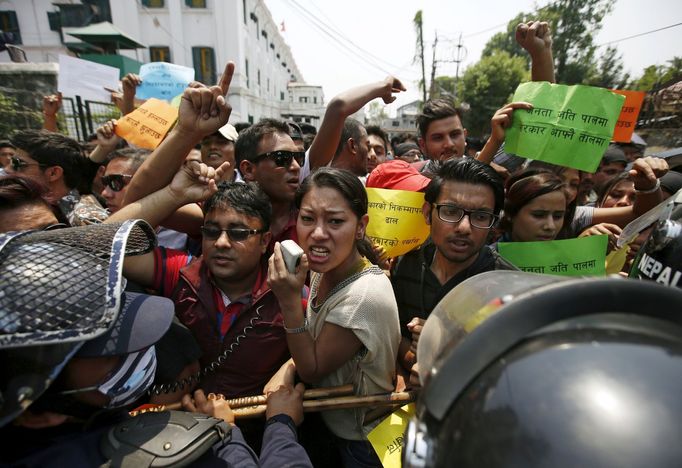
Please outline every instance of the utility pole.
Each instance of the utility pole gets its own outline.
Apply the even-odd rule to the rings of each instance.
[[[436,54],[436,48],[438,40],[438,36],[436,32],[432,48],[432,64],[431,77],[429,95],[430,99],[434,98],[434,96],[436,89],[436,82],[435,78],[437,65]]]
[[[462,33],[460,33],[457,46],[457,50],[455,56],[454,62],[456,63],[456,72],[454,88],[455,99],[458,95],[457,88],[458,90],[459,71],[460,63],[466,59],[467,54],[467,50],[462,44]]]
[[[413,23],[417,37],[416,40],[416,51],[415,58],[413,63],[418,61],[421,63],[422,73],[422,81],[423,101],[422,106],[426,101],[426,88],[425,73],[424,52],[423,31],[423,27],[422,10],[419,10],[414,16]]]

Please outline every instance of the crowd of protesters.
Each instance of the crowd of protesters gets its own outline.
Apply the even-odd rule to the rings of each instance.
[[[418,385],[417,346],[424,323],[438,302],[459,283],[482,272],[516,268],[498,254],[497,242],[547,241],[607,234],[611,250],[624,226],[682,188],[682,175],[669,171],[665,160],[625,151],[615,143],[610,146],[595,174],[539,162],[527,162],[514,171],[494,163],[516,110],[533,107],[523,101],[505,105],[492,116],[488,140],[468,139],[460,111],[446,98],[424,102],[414,135],[388,135],[379,127],[367,126],[349,117],[376,97],[388,104],[405,88],[397,77],[347,90],[329,101],[320,128],[269,118],[253,124],[228,123],[231,109],[226,97],[235,65],[229,63],[218,86],[191,85],[182,95],[177,124],[153,152],[135,148],[116,135],[116,120],[99,127],[89,149],[57,131],[58,97],[45,98],[45,130],[19,130],[0,142],[0,232],[50,229],[142,219],[154,228],[159,244],[146,254],[125,257],[122,269],[127,291],[166,297],[174,310],[172,332],[145,344],[136,365],[155,349],[156,375],[143,381],[111,383],[136,387],[135,398],[114,399],[101,388],[116,374],[128,372],[131,360],[118,355],[111,365],[87,366],[88,357],[74,357],[63,372],[71,377],[59,380],[62,397],[78,403],[79,412],[70,413],[68,404],[51,411],[44,405],[30,407],[0,430],[10,443],[0,456],[3,462],[35,466],[54,461],[60,445],[83,451],[72,460],[80,464],[103,464],[82,431],[111,424],[105,417],[98,427],[91,419],[105,408],[130,408],[145,402],[168,403],[182,400],[185,410],[206,413],[235,425],[229,406],[215,394],[231,398],[267,394],[267,420],[239,421],[230,442],[210,455],[238,466],[254,464],[270,465],[321,466],[382,466],[366,436],[382,420],[369,408],[339,409],[308,417],[302,427],[302,387],[329,387],[353,383],[355,395],[386,393]],[[390,258],[365,235],[368,224],[384,221],[369,218],[366,187],[424,192],[423,214],[430,238],[418,248],[398,258]],[[550,31],[546,23],[532,22],[518,26],[515,39],[531,56],[533,81],[554,81]],[[133,110],[139,76],[127,75],[117,100],[124,114]],[[297,242],[305,252],[295,272],[287,270],[280,245],[285,239]],[[152,384],[168,390],[142,396]],[[214,371],[191,378],[208,366]],[[90,391],[68,393],[88,386]]]

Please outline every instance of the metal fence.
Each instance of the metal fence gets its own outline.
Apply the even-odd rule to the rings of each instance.
[[[33,90],[10,88],[0,86],[0,113],[3,117],[0,121],[0,139],[5,138],[15,131],[23,129],[40,129],[43,125],[42,103],[43,93]],[[64,97],[62,101],[62,108],[58,116],[58,126],[60,131],[79,141],[83,141],[100,126],[110,119],[117,119],[121,116],[119,109],[112,103],[97,102]]]

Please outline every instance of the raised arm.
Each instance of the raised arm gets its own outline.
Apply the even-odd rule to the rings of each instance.
[[[630,175],[634,183],[637,192],[634,205],[627,207],[601,208],[595,208],[593,215],[592,224],[607,223],[611,223],[620,226],[622,229],[628,223],[645,213],[658,204],[663,200],[659,178],[666,174],[669,168],[667,163],[664,159],[652,157],[636,159],[630,172]]]
[[[517,26],[515,37],[518,44],[526,50],[527,50],[531,57],[531,81],[542,81],[555,82],[554,68],[552,52],[552,42],[550,26],[547,22],[535,21],[531,21],[526,23],[522,23]]]
[[[311,171],[328,164],[336,152],[346,118],[359,110],[365,105],[376,98],[382,98],[385,104],[391,104],[396,98],[393,94],[407,90],[397,78],[389,76],[385,80],[353,88],[343,92],[332,99],[327,106],[320,128],[309,150],[310,165]]]
[[[62,93],[58,93],[47,96],[43,96],[43,100],[42,104],[44,121],[43,125],[43,129],[54,132],[58,132],[57,116],[62,104]]]
[[[124,205],[137,200],[168,185],[189,152],[204,136],[214,133],[228,121],[231,109],[225,98],[234,72],[234,64],[229,61],[218,85],[210,87],[194,82],[185,90],[181,100],[177,124],[167,137],[153,152],[145,161],[135,174],[129,185],[124,200]]]
[[[533,108],[532,104],[525,102],[515,102],[506,105],[497,111],[491,119],[491,133],[489,138],[483,148],[476,157],[476,159],[490,165],[495,155],[504,141],[506,130],[512,123],[512,113],[517,109],[524,109],[528,110]]]
[[[116,149],[121,138],[115,134],[115,130],[116,120],[112,119],[96,129],[97,140],[97,145],[94,150],[90,153],[89,158],[94,162],[98,164],[103,164],[106,160],[107,156]]]
[[[181,207],[204,200],[217,191],[216,182],[230,166],[226,163],[216,170],[197,161],[189,161],[181,167],[169,185],[135,202],[128,204],[109,217],[104,223],[121,222],[130,219],[142,219],[148,222],[152,227],[156,227],[165,219]],[[126,277],[146,287],[152,287],[154,272],[154,261],[153,252],[139,256],[130,256],[125,258],[123,272]]]

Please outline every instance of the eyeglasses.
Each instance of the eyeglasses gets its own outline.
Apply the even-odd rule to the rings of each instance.
[[[46,165],[38,163],[30,163],[23,160],[15,156],[10,156],[10,166],[13,171],[18,172],[27,167],[36,165],[34,166],[46,167]]]
[[[478,210],[467,210],[458,206],[449,204],[434,204],[438,214],[439,219],[448,223],[457,223],[461,221],[465,215],[468,215],[471,225],[477,228],[483,229],[487,229],[493,226],[497,218],[495,214],[486,211]]]
[[[255,162],[258,162],[263,159],[268,158],[272,158],[275,163],[276,167],[282,167],[287,168],[291,166],[293,160],[295,159],[301,168],[304,164],[305,158],[305,152],[290,151],[282,150],[265,153],[257,156],[256,155]]]
[[[266,229],[255,229],[233,228],[223,229],[219,227],[210,225],[208,226],[205,225],[200,228],[204,238],[210,240],[218,240],[224,231],[227,235],[230,241],[236,242],[245,241],[249,236],[266,232]]]
[[[105,187],[109,187],[112,191],[117,192],[121,191],[127,184],[126,180],[132,179],[132,175],[116,174],[109,175],[101,177],[101,182]]]

